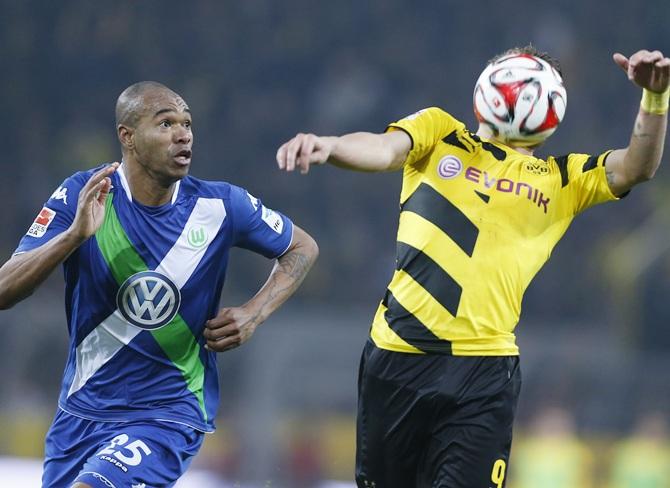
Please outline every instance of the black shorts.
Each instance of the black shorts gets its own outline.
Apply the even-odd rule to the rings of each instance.
[[[369,340],[363,351],[359,373],[359,391],[357,429],[356,478],[357,487],[375,488],[504,488],[512,438],[512,428],[521,382],[518,356],[473,357],[400,353],[379,349]]]

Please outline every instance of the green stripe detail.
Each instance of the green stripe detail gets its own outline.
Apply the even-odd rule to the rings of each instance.
[[[208,420],[204,402],[204,366],[199,356],[200,347],[192,332],[181,316],[177,314],[168,324],[158,329],[149,331],[167,356],[181,372],[186,382],[188,389],[195,395],[206,423]],[[96,233],[97,244],[117,283],[121,286],[125,280],[134,274],[148,270],[147,266],[136,251],[122,227],[113,205],[113,194],[109,193],[105,208],[105,217],[102,225]]]
[[[114,277],[119,286],[124,283],[126,279],[136,273],[149,270],[148,268],[133,246],[121,225],[112,203],[114,196],[110,193],[107,198],[106,203],[104,220],[100,228],[96,233],[96,238],[98,246]]]

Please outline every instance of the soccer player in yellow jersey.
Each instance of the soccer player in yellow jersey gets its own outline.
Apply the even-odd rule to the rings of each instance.
[[[310,165],[328,162],[344,169],[373,172],[404,170],[397,247],[396,270],[376,313],[360,365],[357,429],[356,481],[359,487],[394,488],[503,488],[512,438],[512,427],[521,381],[514,330],[519,318],[523,293],[576,215],[595,204],[618,199],[639,183],[651,179],[660,163],[666,131],[670,72],[670,60],[658,51],[640,50],[628,58],[617,53],[613,59],[642,91],[642,100],[627,147],[592,155],[572,154],[540,160],[532,152],[541,142],[494,131],[491,124],[480,123],[477,133],[470,133],[462,123],[438,108],[428,108],[392,124],[383,135],[363,132],[334,137],[299,134],[281,146],[276,155],[280,170],[308,172]],[[561,73],[555,60],[529,46],[510,50],[500,56],[524,56]]]

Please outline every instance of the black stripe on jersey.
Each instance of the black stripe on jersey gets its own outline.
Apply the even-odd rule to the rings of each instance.
[[[462,287],[441,267],[431,258],[422,251],[402,242],[397,242],[397,262],[396,266],[398,270],[402,270],[409,275],[424,289],[432,296],[448,311],[455,316],[457,311],[462,292]]]
[[[582,171],[585,172],[589,171],[597,167],[598,160],[598,156],[590,156],[587,160],[583,166]]]
[[[427,184],[422,183],[407,200],[401,206],[401,211],[407,211],[415,213],[434,224],[447,235],[467,254],[471,257],[478,236],[479,230],[462,212],[447,199]]]
[[[488,203],[490,199],[490,196],[475,190],[475,193],[486,203]]]
[[[482,142],[483,149],[489,152],[499,161],[503,161],[507,158],[507,153],[502,149],[489,142]]]
[[[558,157],[554,159],[556,163],[559,168],[561,177],[562,187],[565,187],[568,183],[568,155]]]
[[[445,143],[457,147],[469,152],[472,152],[472,148],[468,148],[464,145],[462,141],[460,141],[457,135],[457,131],[455,130],[441,140]]]
[[[389,289],[387,290],[382,304],[386,306],[385,319],[390,328],[407,343],[426,353],[432,353],[450,355],[452,354],[451,342],[438,337],[397,301]]]

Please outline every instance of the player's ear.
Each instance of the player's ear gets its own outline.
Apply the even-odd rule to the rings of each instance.
[[[128,149],[132,149],[134,146],[134,129],[121,124],[119,124],[117,128],[117,132],[119,141],[124,148]]]

